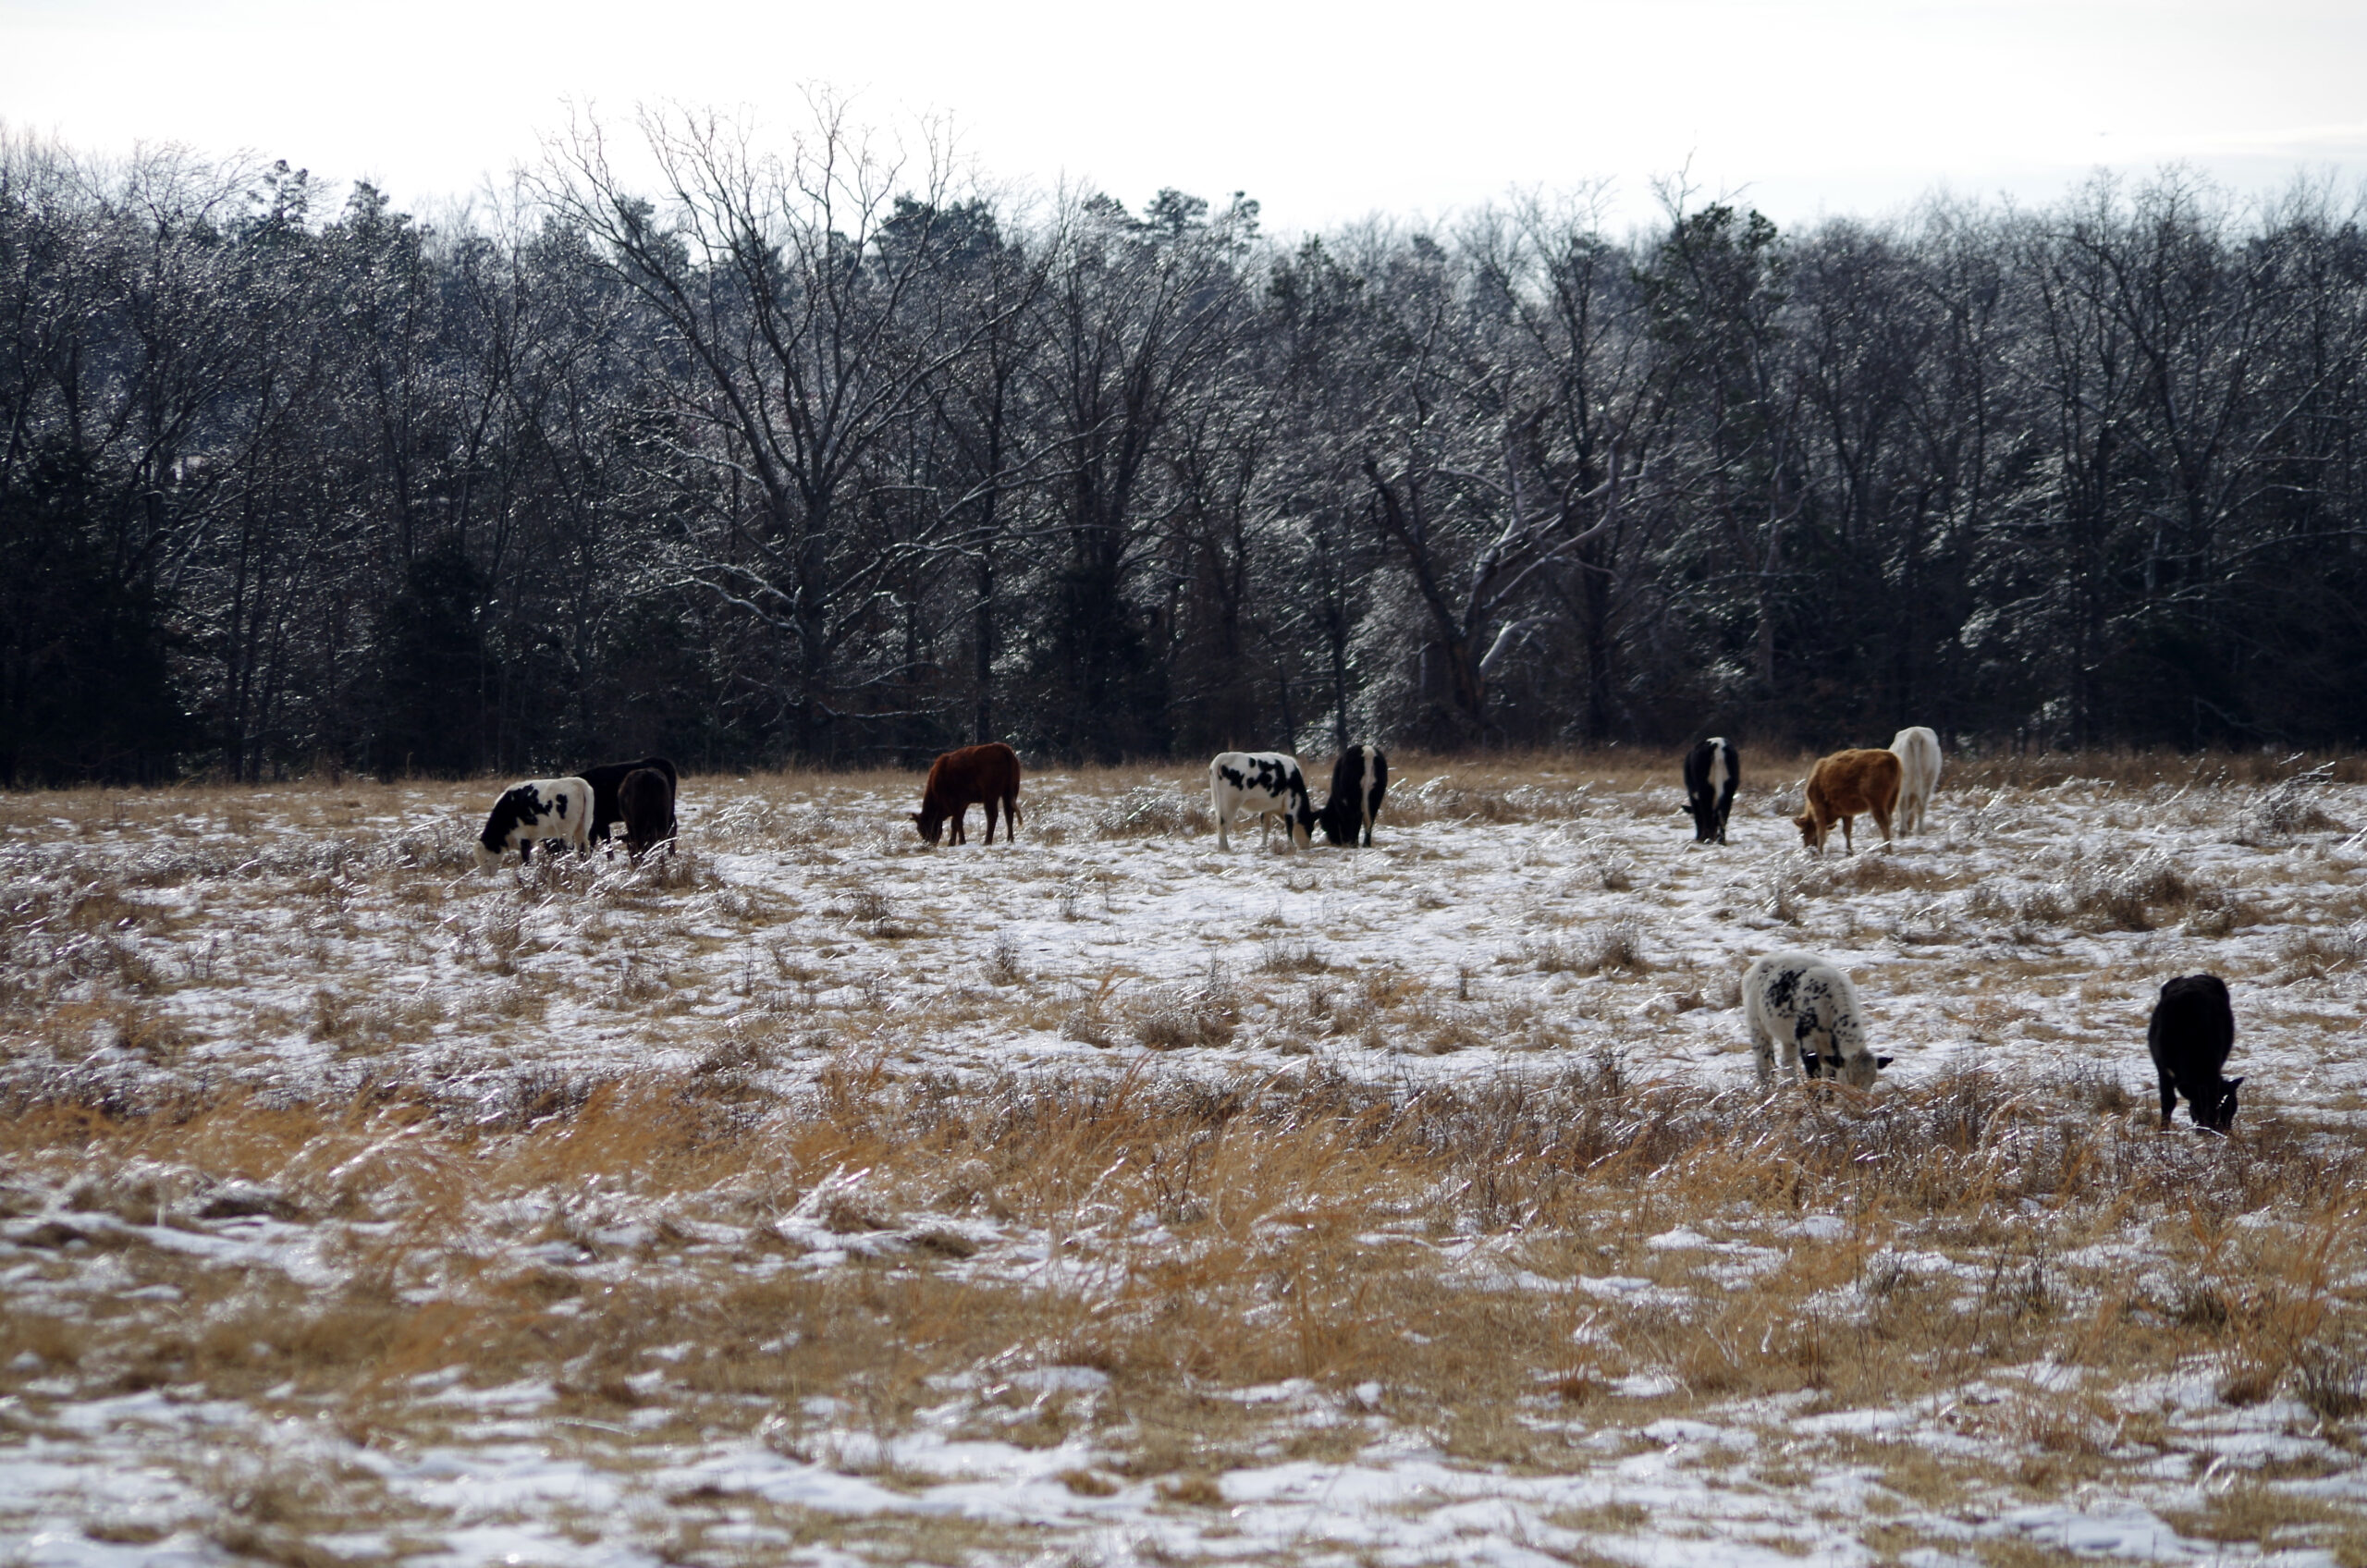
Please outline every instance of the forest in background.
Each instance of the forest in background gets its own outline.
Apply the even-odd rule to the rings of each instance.
[[[1093,190],[1020,200],[978,182],[926,138],[900,146],[822,100],[805,131],[770,146],[726,118],[678,108],[569,128],[509,194],[423,222],[365,184],[327,203],[303,170],[164,147],[109,163],[16,135],[0,156],[0,782],[535,770],[659,750],[692,766],[906,763],[984,737],[1045,760],[1098,761],[1377,741],[1433,748],[1677,742],[1713,731],[1790,747],[1884,742],[1904,723],[1997,745],[2314,745],[2367,743],[2367,250],[2358,198],[2307,185],[2247,202],[2174,170],[2137,186],[2099,178],[2041,211],[1932,199],[1897,216],[1784,230],[1745,205],[1668,191],[1656,227],[1613,237],[1587,194],[1521,198],[1430,227],[1385,218],[1286,243],[1261,234],[1257,202],[1161,191],[1137,210]]]

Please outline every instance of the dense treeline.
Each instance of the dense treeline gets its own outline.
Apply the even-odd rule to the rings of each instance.
[[[1290,744],[1319,753],[1353,735],[1431,746],[1678,740],[1711,729],[1790,743],[1881,742],[1901,723],[2042,744],[2366,741],[2367,250],[2356,212],[2308,190],[2252,209],[2172,175],[2136,190],[2100,182],[2042,212],[1932,203],[1880,226],[1839,219],[1791,234],[1735,205],[1674,202],[1656,230],[1613,239],[1581,202],[1522,202],[1434,232],[1375,223],[1286,247],[1260,237],[1256,202],[1161,193],[1138,213],[1098,193],[1021,209],[954,183],[944,161],[887,159],[827,108],[813,132],[774,155],[728,124],[677,111],[639,125],[628,178],[597,127],[578,128],[508,204],[425,225],[363,186],[325,213],[304,174],[157,153],[105,166],[21,139],[0,160],[0,773],[9,781],[323,766],[453,772],[665,751],[694,765],[901,759],[993,736],[1044,756],[1094,759]]]

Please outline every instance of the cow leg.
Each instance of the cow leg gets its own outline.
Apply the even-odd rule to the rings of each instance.
[[[949,841],[950,845],[961,845],[966,843],[966,832],[965,828],[967,803],[957,807],[952,816],[950,835]]]
[[[1763,1089],[1771,1084],[1775,1060],[1775,1048],[1772,1037],[1754,1017],[1750,1023],[1751,1044],[1758,1084]]]
[[[1855,816],[1845,815],[1840,818],[1845,837],[1845,853],[1854,856],[1854,842],[1852,829]]]
[[[2160,1128],[2165,1131],[2170,1128],[2177,1096],[2177,1089],[2173,1076],[2165,1072],[2157,1072],[2158,1085],[2161,1104]]]
[[[986,831],[985,843],[989,846],[993,844],[999,809],[999,801],[990,795],[982,804],[986,819]]]
[[[1829,1032],[1819,1029],[1812,1015],[1800,1019],[1796,1026],[1795,1047],[1804,1080],[1837,1076],[1837,1054]]]
[[[531,863],[533,847],[534,840],[522,837],[520,840],[520,847],[521,858],[521,866]]]
[[[1885,845],[1893,844],[1891,813],[1877,803],[1872,809],[1873,815],[1882,832]]]
[[[1228,820],[1220,807],[1217,813],[1217,823],[1219,840],[1218,848],[1221,851],[1229,851],[1229,841],[1227,833]]]

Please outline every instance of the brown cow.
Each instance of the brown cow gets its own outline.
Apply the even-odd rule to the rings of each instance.
[[[965,843],[965,812],[971,804],[984,804],[987,814],[987,843],[992,844],[999,803],[1006,819],[1006,840],[1013,839],[1021,819],[1018,800],[1020,767],[1014,750],[1003,742],[991,742],[947,753],[935,759],[925,785],[922,810],[910,815],[924,839],[933,845],[938,843],[945,821],[951,819],[951,844]]]
[[[1807,784],[1807,812],[1793,819],[1802,833],[1804,845],[1821,854],[1834,822],[1841,823],[1848,853],[1855,853],[1850,827],[1855,814],[1871,812],[1887,844],[1891,839],[1891,816],[1901,789],[1902,766],[1896,753],[1883,749],[1852,749],[1826,755],[1814,766]]]

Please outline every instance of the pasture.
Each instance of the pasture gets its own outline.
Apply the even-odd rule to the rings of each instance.
[[[683,778],[680,852],[473,869],[471,842],[499,784],[334,782],[0,795],[0,1563],[1226,1561],[1322,1563],[1768,1562],[2030,1564],[2085,1556],[2367,1563],[2367,769],[2240,756],[1951,759],[1921,836],[1813,860],[1791,823],[1809,761],[1745,752],[1727,846],[1696,845],[1674,754],[1396,759],[1372,849],[1218,852],[1204,765],[1028,775],[1017,843],[929,848],[913,829],[918,773]],[[1752,956],[1791,947],[1829,956],[1851,974],[1886,1068],[1876,1089],[1755,1085],[1738,980]],[[2208,969],[2230,982],[2244,1096],[2232,1138],[2157,1128],[2145,1019],[2163,979]]]

